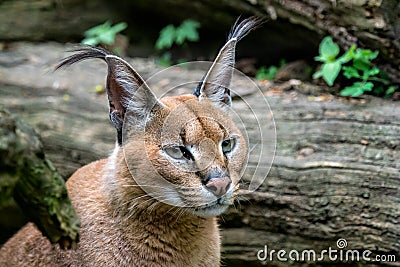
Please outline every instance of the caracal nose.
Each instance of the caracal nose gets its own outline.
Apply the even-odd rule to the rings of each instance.
[[[222,197],[227,191],[231,183],[231,179],[228,177],[220,177],[216,178],[213,178],[208,181],[205,186],[205,187],[211,192],[218,198]]]

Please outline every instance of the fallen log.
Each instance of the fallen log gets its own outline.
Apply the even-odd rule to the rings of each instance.
[[[0,193],[1,191],[0,208],[14,204],[12,202],[14,199],[24,213],[42,232],[52,243],[58,243],[64,248],[68,248],[74,245],[78,241],[79,220],[68,197],[65,182],[54,167],[51,161],[47,159],[43,151],[40,139],[35,131],[15,116],[4,110],[0,110],[0,170]]]

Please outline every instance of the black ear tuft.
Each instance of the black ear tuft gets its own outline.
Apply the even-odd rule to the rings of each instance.
[[[264,19],[254,16],[241,21],[237,20],[230,33],[227,41],[220,51],[209,70],[198,85],[194,91],[193,94],[200,98],[198,100],[207,99],[213,102],[219,107],[231,106],[231,98],[229,89],[233,73],[235,61],[235,51],[236,43],[244,37],[251,31],[259,26],[263,21]]]
[[[108,71],[106,88],[109,102],[109,111],[110,119],[118,133],[118,141],[121,145],[122,139],[122,130],[125,114],[129,111],[136,123],[143,125],[146,123],[142,120],[146,119],[153,106],[159,103],[154,95],[141,76],[124,60],[102,48],[86,46],[73,50],[76,53],[68,57],[63,60],[56,66],[56,70],[66,66],[69,66],[80,61],[93,58],[98,58],[104,60],[108,66]]]
[[[231,39],[237,39],[237,41],[239,41],[252,31],[256,29],[262,25],[265,21],[265,19],[261,17],[256,16],[252,16],[248,18],[241,21],[240,22],[240,18],[238,18],[232,27],[232,28],[229,35],[228,36],[228,41]]]
[[[97,58],[105,60],[106,57],[110,55],[114,55],[112,53],[104,49],[98,47],[88,46],[83,46],[69,51],[69,52],[73,52],[74,54],[62,60],[55,68],[55,70],[61,69],[61,68],[70,66],[74,64],[83,60],[94,58]]]

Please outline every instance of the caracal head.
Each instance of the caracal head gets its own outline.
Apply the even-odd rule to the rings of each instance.
[[[199,216],[206,217],[220,215],[233,202],[242,170],[247,158],[247,144],[242,134],[230,116],[231,106],[230,85],[234,68],[236,43],[259,24],[260,20],[253,17],[235,24],[226,43],[221,49],[212,65],[192,94],[157,99],[142,77],[124,60],[100,48],[86,47],[79,49],[77,53],[65,59],[58,67],[69,65],[84,59],[99,58],[105,60],[108,66],[107,89],[110,111],[110,119],[117,130],[119,152],[118,157],[123,157],[130,173],[130,178],[123,180],[137,185],[147,194],[158,201]],[[134,190],[127,186],[125,190]]]

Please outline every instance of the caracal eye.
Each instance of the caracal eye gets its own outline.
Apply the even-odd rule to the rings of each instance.
[[[170,156],[175,159],[181,159],[185,158],[189,160],[192,160],[193,158],[191,154],[185,147],[181,146],[175,146],[171,147],[168,147],[163,150]]]
[[[179,159],[183,158],[183,154],[182,152],[178,146],[173,146],[175,147],[168,147],[163,150],[167,153],[167,154],[173,158],[178,159]]]
[[[232,138],[224,140],[221,144],[221,146],[223,153],[227,153],[231,152],[234,147],[236,143],[236,139]]]

